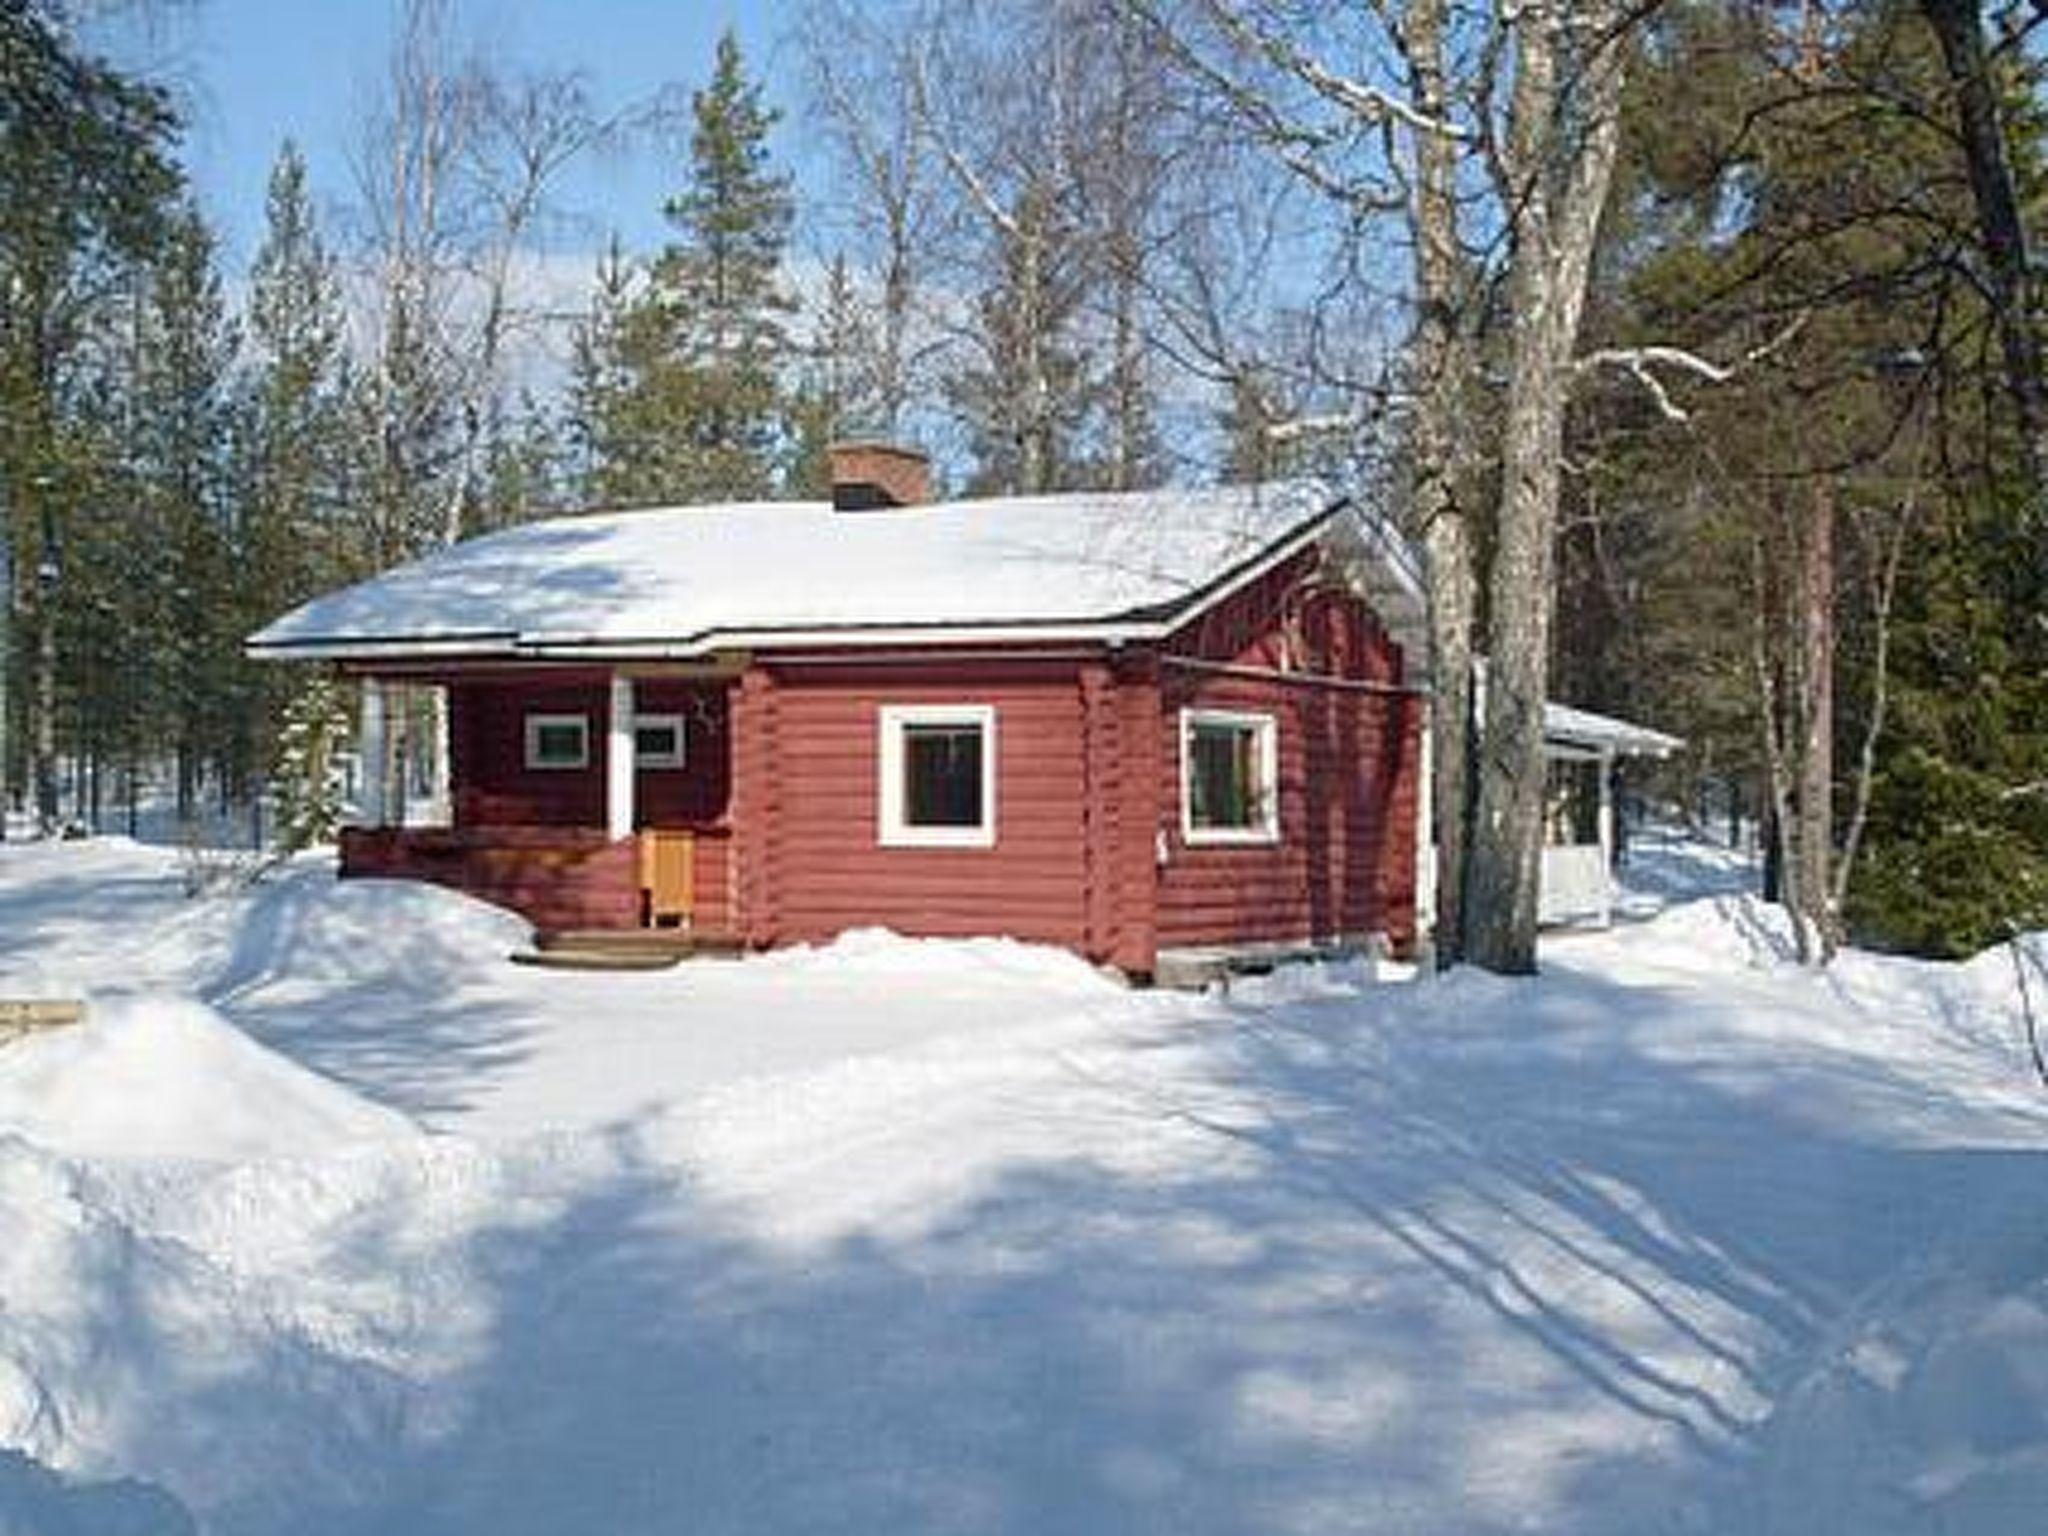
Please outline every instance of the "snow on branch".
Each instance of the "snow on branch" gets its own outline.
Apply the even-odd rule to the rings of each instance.
[[[1264,438],[1271,444],[1287,444],[1306,438],[1324,436],[1354,431],[1370,424],[1382,413],[1378,410],[1353,410],[1349,411],[1295,417],[1265,424],[1262,429]],[[1400,403],[1405,397],[1387,396],[1382,404],[1389,406]]]
[[[1364,123],[1377,126],[1394,119],[1419,132],[1438,134],[1461,142],[1471,138],[1470,130],[1445,118],[1434,116],[1390,92],[1333,71],[1282,36],[1250,20],[1239,6],[1219,0],[1210,0],[1206,7],[1215,24],[1242,49],[1265,58],[1270,64],[1297,79],[1320,97]]]
[[[1660,368],[1685,372],[1714,385],[1726,384],[1744,369],[1761,362],[1790,342],[1804,326],[1808,317],[1802,314],[1775,336],[1744,353],[1734,364],[1719,364],[1686,349],[1670,345],[1599,349],[1583,356],[1574,363],[1574,374],[1582,375],[1607,366],[1621,369],[1640,381],[1665,419],[1677,423],[1688,423],[1691,415],[1673,399],[1656,370]]]

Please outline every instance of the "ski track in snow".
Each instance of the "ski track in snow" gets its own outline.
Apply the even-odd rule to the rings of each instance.
[[[997,941],[937,945],[858,933],[829,948],[630,977],[535,974],[502,963],[524,928],[495,910],[421,886],[333,882],[328,864],[304,859],[244,896],[182,901],[172,853],[109,840],[0,849],[0,993],[82,992],[94,1009],[84,1034],[0,1047],[0,1530],[5,1536],[631,1532],[2002,1532],[2028,1529],[2048,1502],[2048,1096],[2024,1075],[2009,955],[1944,967],[1850,953],[1823,977],[1790,966],[1775,918],[1710,866],[1717,896],[1681,905],[1683,850],[1649,849],[1638,924],[1550,941],[1539,981],[1462,972],[1409,985],[1354,966],[1288,971],[1204,998],[1125,992],[1069,957]]]

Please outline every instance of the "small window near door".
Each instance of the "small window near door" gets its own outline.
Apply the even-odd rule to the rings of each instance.
[[[644,769],[679,769],[685,766],[685,740],[684,717],[678,714],[641,714],[636,717],[634,729],[637,766]]]
[[[1275,843],[1278,839],[1277,722],[1271,715],[1192,709],[1182,711],[1182,787],[1183,835],[1188,844]]]
[[[881,709],[879,841],[886,846],[992,848],[995,841],[995,727],[993,707],[974,705],[886,706]]]
[[[589,724],[586,716],[579,714],[528,714],[525,718],[525,765],[530,770],[584,769],[589,763]]]

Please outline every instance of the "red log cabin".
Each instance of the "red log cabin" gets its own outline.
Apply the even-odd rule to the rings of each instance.
[[[1424,709],[1421,583],[1408,547],[1371,511],[1312,484],[924,503],[922,460],[901,450],[859,444],[835,450],[833,503],[672,508],[567,517],[477,538],[298,608],[250,639],[252,655],[328,662],[362,681],[365,762],[358,815],[341,840],[341,873],[436,880],[514,909],[545,930],[673,927],[752,949],[821,939],[868,924],[926,936],[1002,935],[1063,946],[1142,978],[1186,950],[1379,942],[1402,949],[1416,940]]]

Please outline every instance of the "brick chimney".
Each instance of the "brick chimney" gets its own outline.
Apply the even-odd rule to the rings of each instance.
[[[834,509],[852,512],[917,506],[930,502],[930,461],[924,452],[880,441],[849,441],[832,444],[828,450]]]

